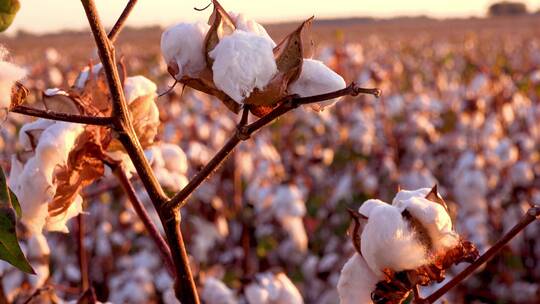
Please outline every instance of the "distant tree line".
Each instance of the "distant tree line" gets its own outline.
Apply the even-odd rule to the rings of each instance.
[[[488,15],[493,17],[500,16],[508,16],[523,15],[528,13],[527,7],[524,3],[511,1],[503,1],[492,4],[488,10]]]

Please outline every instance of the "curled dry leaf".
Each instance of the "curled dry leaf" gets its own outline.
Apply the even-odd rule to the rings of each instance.
[[[397,272],[387,269],[383,271],[385,275],[385,280],[378,282],[375,289],[372,293],[372,299],[374,303],[398,304],[404,302],[414,287],[418,285],[425,286],[435,282],[442,282],[445,277],[445,270],[452,266],[463,262],[472,263],[478,258],[479,254],[474,244],[468,241],[460,240],[460,242],[453,248],[434,258],[432,263],[412,270],[408,270]]]
[[[53,200],[48,206],[49,215],[54,216],[58,215],[66,211],[79,193],[81,189],[101,177],[104,173],[104,166],[103,161],[105,153],[104,149],[110,141],[110,134],[105,128],[96,126],[86,126],[84,131],[77,139],[73,148],[69,154],[66,166],[57,169],[55,176],[57,184],[57,191]]]
[[[14,86],[12,87],[11,96],[10,110],[15,107],[21,105],[25,100],[28,95],[28,89],[19,82],[15,82]]]
[[[204,47],[205,45],[205,55],[206,61],[208,66],[211,67],[213,63],[213,59],[211,58],[209,54],[216,46],[222,38],[233,33],[237,29],[232,19],[218,1],[214,0],[212,1],[214,9],[212,14],[209,19],[208,24],[211,26],[205,38]]]

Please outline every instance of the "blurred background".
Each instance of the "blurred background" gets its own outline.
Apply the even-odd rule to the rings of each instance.
[[[347,234],[351,220],[345,208],[356,208],[369,197],[390,201],[398,190],[437,186],[450,207],[457,231],[475,243],[482,253],[513,225],[532,203],[540,204],[540,3],[536,1],[505,2],[483,1],[343,1],[272,1],[224,0],[220,2],[226,9],[243,13],[264,24],[274,41],[279,41],[305,18],[315,15],[312,33],[316,48],[314,57],[328,64],[348,81],[384,90],[381,99],[370,97],[347,98],[319,114],[307,108],[290,113],[240,146],[233,156],[195,193],[184,213],[183,227],[196,278],[202,292],[209,278],[219,280],[242,300],[243,289],[262,273],[286,273],[304,297],[305,303],[338,303],[336,284],[341,269],[354,250]],[[91,275],[99,300],[115,303],[174,303],[169,278],[152,243],[112,175],[85,189],[86,244],[89,251]],[[83,67],[98,60],[80,1],[51,1],[24,0],[12,27],[0,37],[0,43],[10,51],[10,58],[30,71],[24,85],[31,89],[29,101],[37,101],[45,89],[54,87],[69,88]],[[540,303],[540,226],[534,223],[510,243],[497,257],[445,297],[449,303]],[[187,155],[190,177],[226,142],[238,119],[219,102],[200,93],[178,86],[171,94],[158,98],[162,123],[159,141],[178,144]],[[206,21],[212,10],[194,11],[207,5],[207,1],[140,1],[117,42],[117,54],[123,57],[129,75],[144,75],[158,84],[158,92],[164,92],[172,82],[160,53],[159,39],[164,27],[180,22]],[[37,302],[59,302],[78,299],[80,278],[73,234],[50,233],[47,238],[53,253],[35,263],[46,265],[38,281],[0,264],[2,288],[10,300],[21,302],[38,288],[45,288]],[[30,119],[11,113],[0,129],[0,162],[8,169],[10,155],[18,149],[17,130]],[[111,27],[127,1],[96,1],[105,24]],[[135,183],[151,212],[152,208],[135,177]],[[459,266],[447,274],[449,278],[459,270]],[[421,291],[429,295],[430,287]]]

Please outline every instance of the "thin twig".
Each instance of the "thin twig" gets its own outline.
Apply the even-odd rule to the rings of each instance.
[[[355,83],[352,83],[344,89],[329,93],[307,97],[299,97],[295,95],[288,96],[281,100],[279,106],[274,109],[269,113],[251,124],[247,125],[246,106],[244,110],[240,125],[237,126],[236,131],[225,144],[214,156],[205,167],[194,176],[186,186],[167,202],[167,207],[175,209],[184,207],[187,202],[187,199],[204,180],[213,173],[216,168],[229,156],[239,142],[245,140],[249,139],[251,135],[263,127],[276,119],[301,105],[315,103],[347,95],[354,96],[361,94],[370,94],[378,97],[382,92],[378,89],[366,89],[358,87]]]
[[[482,265],[493,257],[504,248],[504,246],[532,222],[539,218],[540,214],[540,206],[534,206],[527,211],[518,224],[517,224],[501,238],[490,248],[475,261],[448,282],[426,298],[419,301],[419,303],[425,304],[426,303],[433,303],[446,293],[451,289],[460,283]]]
[[[143,223],[147,231],[157,247],[163,261],[164,261],[166,268],[173,277],[174,275],[174,265],[169,247],[150,217],[145,207],[136,194],[135,190],[121,166],[115,166],[114,172],[118,179],[135,211]]]
[[[113,44],[121,31],[126,21],[137,2],[137,0],[130,0],[124,9],[120,16],[111,30],[108,35],[109,40],[110,40]]]
[[[20,105],[13,108],[9,111],[25,115],[59,121],[63,121],[90,125],[107,126],[111,126],[113,122],[113,117],[85,116],[65,113],[53,112],[53,111],[37,109],[25,106]]]

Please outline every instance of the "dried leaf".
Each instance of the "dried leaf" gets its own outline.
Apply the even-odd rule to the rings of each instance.
[[[304,37],[309,30],[309,29],[314,18],[313,16],[302,23],[297,29],[282,40],[274,49],[274,54],[278,70],[279,71],[287,74],[294,70],[294,74],[291,77],[290,82],[294,81],[300,76],[303,59],[307,57],[307,53],[311,48],[312,42],[306,43]]]
[[[48,206],[49,216],[56,216],[66,211],[82,188],[88,185],[104,174],[104,167],[102,159],[104,159],[104,147],[107,147],[110,141],[110,133],[105,128],[96,126],[87,126],[82,134],[78,137],[73,149],[69,154],[66,166],[59,168],[55,173],[55,177],[57,185],[57,191],[53,200]]]
[[[418,285],[422,286],[426,286],[434,282],[442,282],[445,277],[445,270],[452,266],[463,262],[472,263],[478,258],[479,254],[474,244],[468,241],[460,240],[457,246],[434,258],[433,264],[425,265],[413,270],[407,270],[396,273],[388,269],[383,270],[386,277],[385,280],[378,282],[375,289],[372,293],[372,299],[374,303],[396,304],[403,303],[414,287]]]
[[[437,187],[437,185],[434,185],[430,192],[427,194],[425,198],[431,201],[439,204],[443,206],[448,213],[448,209],[449,210],[446,203],[443,198],[442,198],[438,192]]]
[[[278,72],[265,88],[263,91],[256,89],[252,92],[249,97],[244,100],[244,104],[263,105],[267,106],[274,105],[287,95],[287,89],[290,83],[294,82],[301,75],[303,60],[307,47],[305,47],[304,38],[305,34],[308,30],[313,18],[313,17],[303,22],[299,27],[280,42],[274,49],[274,55],[276,62]]]
[[[362,226],[360,222],[362,220],[367,220],[367,217],[366,217],[358,212],[358,211],[347,208],[347,210],[349,213],[353,221],[352,224],[352,229],[350,232],[351,237],[353,245],[355,249],[359,255],[362,255],[361,250],[361,245],[360,230]]]
[[[192,78],[188,76],[185,76],[180,79],[179,82],[185,85],[194,89],[216,97],[221,100],[228,109],[235,113],[239,113],[241,108],[240,104],[237,103],[233,100],[227,95],[223,92],[215,87],[212,79],[213,79],[211,70],[207,68],[200,73],[199,78]]]
[[[11,109],[22,104],[26,99],[28,95],[29,91],[28,90],[25,86],[18,82],[16,82],[12,88],[11,97],[10,109]]]
[[[155,125],[148,121],[149,114],[155,106],[155,95],[151,94],[149,95],[141,96],[137,98],[128,105],[135,132],[143,148],[145,148],[152,144],[157,133],[158,125]]]
[[[251,113],[258,117],[262,117],[266,115],[272,111],[277,105],[273,106],[259,105],[252,105],[249,110],[250,110]]]
[[[212,67],[213,59],[209,56],[209,52],[211,52],[223,37],[227,36],[231,34],[235,31],[236,27],[232,19],[221,5],[217,0],[213,0],[214,9],[212,15],[210,16],[208,24],[211,25],[205,38],[205,54],[206,60],[208,67]]]
[[[76,97],[72,97],[66,92],[62,91],[58,91],[57,93],[49,95],[44,93],[42,96],[42,101],[44,105],[47,110],[59,113],[76,114],[80,114],[84,111],[82,108],[81,102],[76,100]]]

